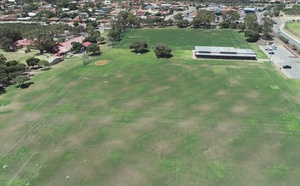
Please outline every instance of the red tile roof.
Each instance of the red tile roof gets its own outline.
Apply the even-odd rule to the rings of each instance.
[[[87,41],[83,43],[83,46],[87,47],[92,43]]]
[[[59,49],[58,53],[65,53],[69,51],[70,51],[70,50],[72,47],[72,42],[77,42],[82,43],[82,42],[85,38],[84,36],[80,36],[75,38],[74,38],[66,41],[62,43],[58,44],[58,49]]]

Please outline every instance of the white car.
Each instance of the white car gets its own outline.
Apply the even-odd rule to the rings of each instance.
[[[273,51],[273,49],[269,47],[265,48],[266,51]]]

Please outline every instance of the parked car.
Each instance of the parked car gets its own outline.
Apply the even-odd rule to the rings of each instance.
[[[269,47],[265,48],[266,51],[273,51],[273,49]]]
[[[289,65],[285,65],[281,67],[284,69],[291,69],[293,67]]]
[[[268,53],[271,55],[274,55],[274,52],[272,51]]]

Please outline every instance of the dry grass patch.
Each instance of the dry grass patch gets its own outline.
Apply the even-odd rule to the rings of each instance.
[[[245,97],[251,99],[256,99],[260,97],[260,93],[254,90],[251,90],[245,94]]]
[[[105,60],[103,61],[98,61],[94,63],[96,66],[103,66],[107,64],[109,62]]]
[[[150,148],[153,153],[159,157],[164,157],[174,152],[175,150],[175,148],[172,148],[169,143],[168,143],[165,141],[158,141],[154,143],[155,144],[150,145]]]
[[[140,171],[135,169],[131,167],[126,165],[122,165],[118,170],[113,176],[112,181],[113,182],[107,185],[120,186],[126,186],[139,185],[143,185],[147,184],[147,180],[145,176]]]
[[[234,105],[231,110],[232,112],[238,114],[245,113],[248,109],[249,108],[245,105]]]

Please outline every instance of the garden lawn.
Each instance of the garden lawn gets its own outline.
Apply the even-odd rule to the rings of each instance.
[[[298,22],[286,22],[285,25],[285,29],[286,29],[299,38],[300,38],[300,23]]]
[[[5,185],[34,185],[38,186],[61,185],[67,186],[94,185],[114,186],[119,185],[231,185],[297,185],[300,181],[300,168],[297,163],[300,159],[300,119],[299,115],[300,105],[300,82],[285,79],[269,64],[233,61],[179,60],[175,57],[171,59],[155,59],[153,51],[138,56],[125,48],[112,48],[83,67],[80,59],[72,59],[61,63],[49,70],[37,74],[32,80],[33,84],[27,89],[8,88],[6,93],[1,96],[2,105],[0,109],[0,184]],[[103,61],[108,64],[102,66],[95,66],[93,61]]]

